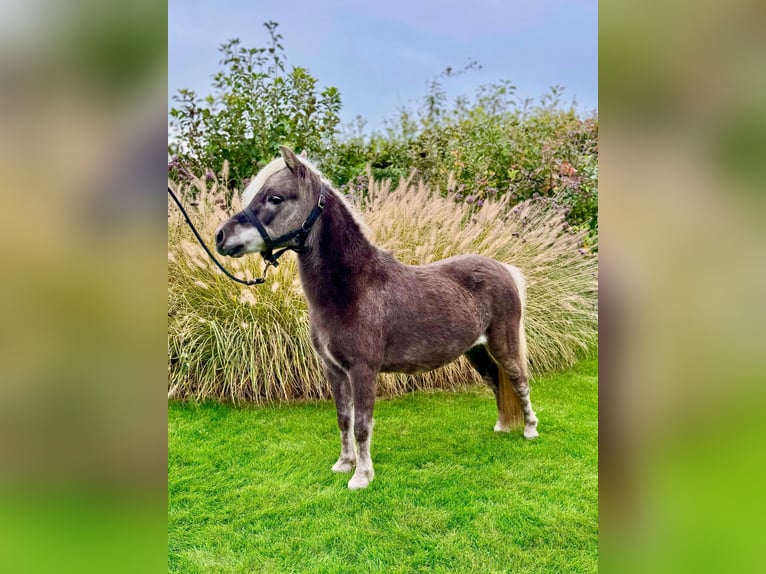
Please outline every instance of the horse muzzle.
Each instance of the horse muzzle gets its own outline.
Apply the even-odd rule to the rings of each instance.
[[[257,231],[247,226],[242,226],[234,217],[223,223],[217,230],[215,237],[216,248],[219,254],[226,256],[238,258],[250,253],[262,251],[265,248],[263,240]]]

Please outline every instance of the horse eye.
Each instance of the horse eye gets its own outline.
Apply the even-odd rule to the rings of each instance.
[[[283,198],[279,196],[273,195],[268,198],[268,202],[274,205],[276,205],[280,204],[283,200]]]

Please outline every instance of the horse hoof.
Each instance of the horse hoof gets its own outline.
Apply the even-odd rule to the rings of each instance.
[[[358,490],[363,489],[368,487],[371,481],[371,480],[364,476],[356,475],[356,473],[348,483],[348,490]]]
[[[348,461],[338,460],[332,467],[332,471],[338,473],[343,473],[350,472],[354,467],[354,462]]]
[[[531,428],[533,429],[525,429],[524,433],[524,437],[528,439],[528,440],[532,440],[538,437],[539,435],[538,430],[537,432],[536,428]]]
[[[498,422],[494,427],[494,431],[497,432],[502,432],[506,433],[510,432],[510,428],[508,426],[502,425]]]

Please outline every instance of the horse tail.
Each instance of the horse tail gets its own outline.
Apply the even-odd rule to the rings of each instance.
[[[524,275],[519,268],[506,264],[504,264],[511,276],[518,292],[521,307],[520,311],[519,332],[518,336],[519,344],[519,366],[524,376],[528,376],[528,369],[527,346],[525,333],[524,316],[524,312],[526,301],[526,280]]]

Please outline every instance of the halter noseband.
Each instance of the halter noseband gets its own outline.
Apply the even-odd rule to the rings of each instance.
[[[321,214],[326,202],[326,195],[321,191],[317,203],[301,226],[274,239],[271,238],[263,225],[249,207],[245,207],[242,212],[258,231],[264,241],[265,249],[260,252],[266,262],[276,268],[278,265],[277,259],[287,251],[303,252],[305,247],[305,243],[311,228]],[[298,245],[285,247],[273,254],[274,249],[293,239],[298,239]]]

